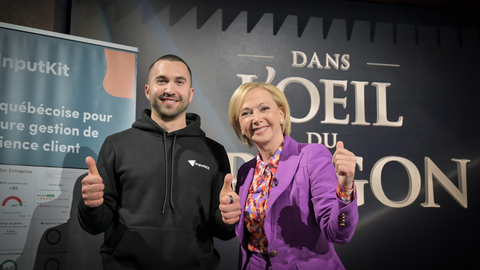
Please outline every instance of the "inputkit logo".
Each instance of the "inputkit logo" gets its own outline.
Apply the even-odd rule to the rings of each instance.
[[[201,164],[197,163],[196,160],[188,160],[188,161],[191,165],[192,166],[196,166],[204,168],[208,170],[210,170],[209,166],[208,166]]]
[[[30,61],[25,62],[24,60],[4,57],[0,53],[0,62],[3,63],[1,67],[6,68],[14,69],[15,73],[21,70],[25,70],[26,67],[29,72],[34,72],[39,71],[37,72],[43,73],[69,77],[69,73],[70,68],[65,64],[55,62],[43,61],[34,62]]]

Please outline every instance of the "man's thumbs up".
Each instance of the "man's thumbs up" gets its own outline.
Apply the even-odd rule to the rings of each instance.
[[[89,171],[88,173],[92,175],[97,175],[99,174],[97,169],[95,161],[92,157],[88,156],[86,159],[86,163],[88,167]]]
[[[104,191],[103,193],[104,187],[103,180],[99,174],[96,165],[95,160],[90,156],[86,158],[86,163],[88,167],[88,174],[82,181],[82,197],[85,201],[85,205],[89,207],[97,207],[103,204],[104,198],[103,200]]]
[[[239,219],[241,213],[240,202],[240,197],[233,191],[232,186],[233,177],[231,174],[227,174],[224,179],[224,184],[221,191],[219,196],[220,202],[219,208],[221,212],[223,222],[227,224],[235,224]]]

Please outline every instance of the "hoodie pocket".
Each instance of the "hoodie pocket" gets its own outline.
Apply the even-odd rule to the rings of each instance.
[[[121,264],[127,264],[127,262],[133,262],[140,269],[152,269],[153,266],[162,266],[162,269],[170,269],[187,268],[193,265],[200,265],[205,261],[209,260],[213,256],[213,246],[206,252],[200,250],[195,233],[183,230],[164,230],[156,228],[127,228],[119,239],[118,243],[114,248],[111,259],[112,260]]]

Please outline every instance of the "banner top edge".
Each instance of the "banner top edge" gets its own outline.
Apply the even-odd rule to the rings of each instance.
[[[82,42],[97,45],[133,52],[138,53],[138,48],[130,46],[124,45],[92,39],[81,37],[60,33],[39,29],[28,27],[11,24],[0,22],[0,27],[8,29],[15,30],[48,36],[53,37],[66,39],[74,41]]]

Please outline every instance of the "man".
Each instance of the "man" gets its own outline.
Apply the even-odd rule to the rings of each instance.
[[[145,93],[151,104],[151,109],[145,109],[142,114],[142,118],[134,123],[130,129],[107,137],[100,151],[97,167],[92,157],[85,159],[90,171],[82,182],[82,193],[83,199],[79,204],[79,221],[83,228],[91,234],[103,233],[113,223],[112,235],[101,247],[102,263],[105,269],[213,269],[219,265],[219,256],[213,246],[213,236],[225,240],[235,237],[234,224],[238,221],[240,213],[239,197],[231,188],[232,177],[227,155],[223,146],[206,137],[204,132],[200,129],[200,116],[185,112],[193,97],[192,78],[190,68],[182,59],[174,55],[165,55],[153,63],[149,69],[148,82],[145,86]]]

